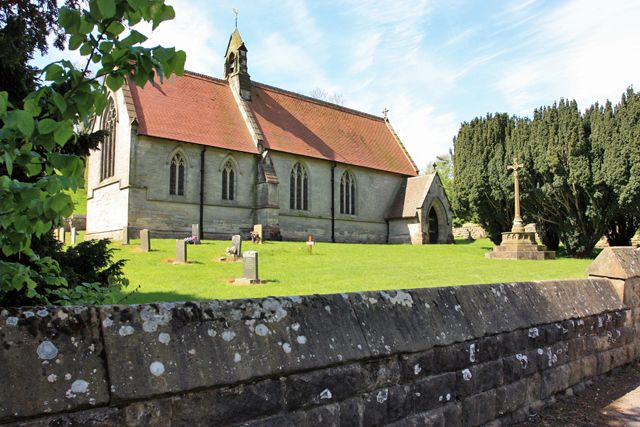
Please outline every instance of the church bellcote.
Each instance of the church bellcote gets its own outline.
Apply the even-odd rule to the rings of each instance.
[[[231,34],[225,56],[225,77],[230,83],[232,88],[238,91],[241,98],[247,101],[251,101],[251,81],[247,66],[247,49],[237,29]]]

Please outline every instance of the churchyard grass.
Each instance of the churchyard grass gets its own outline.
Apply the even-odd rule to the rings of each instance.
[[[231,241],[206,241],[199,245],[188,245],[188,264],[174,264],[169,261],[175,257],[175,239],[151,239],[152,252],[141,253],[136,239],[127,246],[114,242],[117,257],[127,259],[125,271],[130,283],[125,292],[130,293],[139,286],[138,291],[125,298],[122,303],[248,298],[255,297],[339,293],[359,291],[399,289],[521,281],[577,278],[586,277],[586,269],[592,260],[567,258],[547,261],[486,260],[483,254],[492,248],[491,241],[483,239],[470,243],[464,242],[454,245],[370,245],[317,243],[313,255],[309,254],[305,242],[267,242],[261,245],[252,245],[250,241],[243,241],[243,251],[255,250],[259,252],[259,277],[269,283],[257,285],[232,285],[228,281],[242,276],[243,267],[241,262],[219,262],[218,258],[224,255]]]
[[[86,214],[86,205],[87,193],[85,188],[78,188],[76,192],[70,191],[67,192],[71,197],[74,204],[74,209],[73,213],[78,214]]]

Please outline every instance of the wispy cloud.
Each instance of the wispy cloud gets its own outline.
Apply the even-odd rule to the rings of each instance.
[[[465,30],[456,34],[443,43],[443,47],[450,47],[458,44],[468,39],[479,31],[479,27],[475,26],[477,27],[472,27]]]
[[[222,59],[226,46],[215,41],[225,37],[211,25],[211,15],[206,11],[208,2],[201,0],[175,0],[170,2],[176,11],[176,19],[162,23],[155,31],[151,31],[151,25],[139,25],[139,30],[150,38],[144,45],[151,46],[159,45],[168,46],[174,46],[178,49],[185,50],[187,54],[186,68],[200,73],[211,74],[222,68]]]
[[[584,109],[593,102],[617,98],[628,85],[640,83],[640,57],[634,54],[640,44],[640,26],[620,24],[629,21],[629,17],[640,16],[640,4],[636,2],[619,3],[616,8],[597,0],[573,0],[558,7],[546,14],[540,16],[532,26],[536,28],[530,39],[530,54],[511,63],[502,72],[502,82],[497,86],[510,101],[512,106],[517,112],[530,114],[532,109],[541,104],[547,104],[561,97],[576,99]]]

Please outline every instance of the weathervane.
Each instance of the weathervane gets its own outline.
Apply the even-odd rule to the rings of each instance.
[[[387,115],[389,111],[389,109],[385,107],[382,111],[383,115],[384,115],[384,119],[387,119]]]
[[[235,15],[235,27],[237,30],[238,24],[238,20],[239,10],[235,8],[234,7],[233,12]]]

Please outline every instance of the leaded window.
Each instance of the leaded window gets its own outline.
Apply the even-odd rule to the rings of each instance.
[[[235,200],[235,171],[233,165],[231,161],[227,161],[223,169],[222,174],[222,200]]]
[[[172,158],[170,166],[170,187],[169,192],[173,195],[184,195],[185,177],[185,161],[183,155],[180,153],[176,153]]]
[[[116,127],[117,117],[115,103],[111,97],[106,112],[107,113],[103,116],[102,129],[107,132],[103,140],[101,150],[101,160],[100,179],[101,181],[107,178],[114,176],[115,150],[116,136]]]
[[[356,192],[355,191],[355,181],[352,175],[349,171],[345,171],[342,176],[340,184],[340,213],[343,214],[355,215],[356,210],[355,209]]]
[[[296,163],[291,171],[290,180],[290,209],[297,210],[308,210],[308,174],[305,168],[300,163]]]

